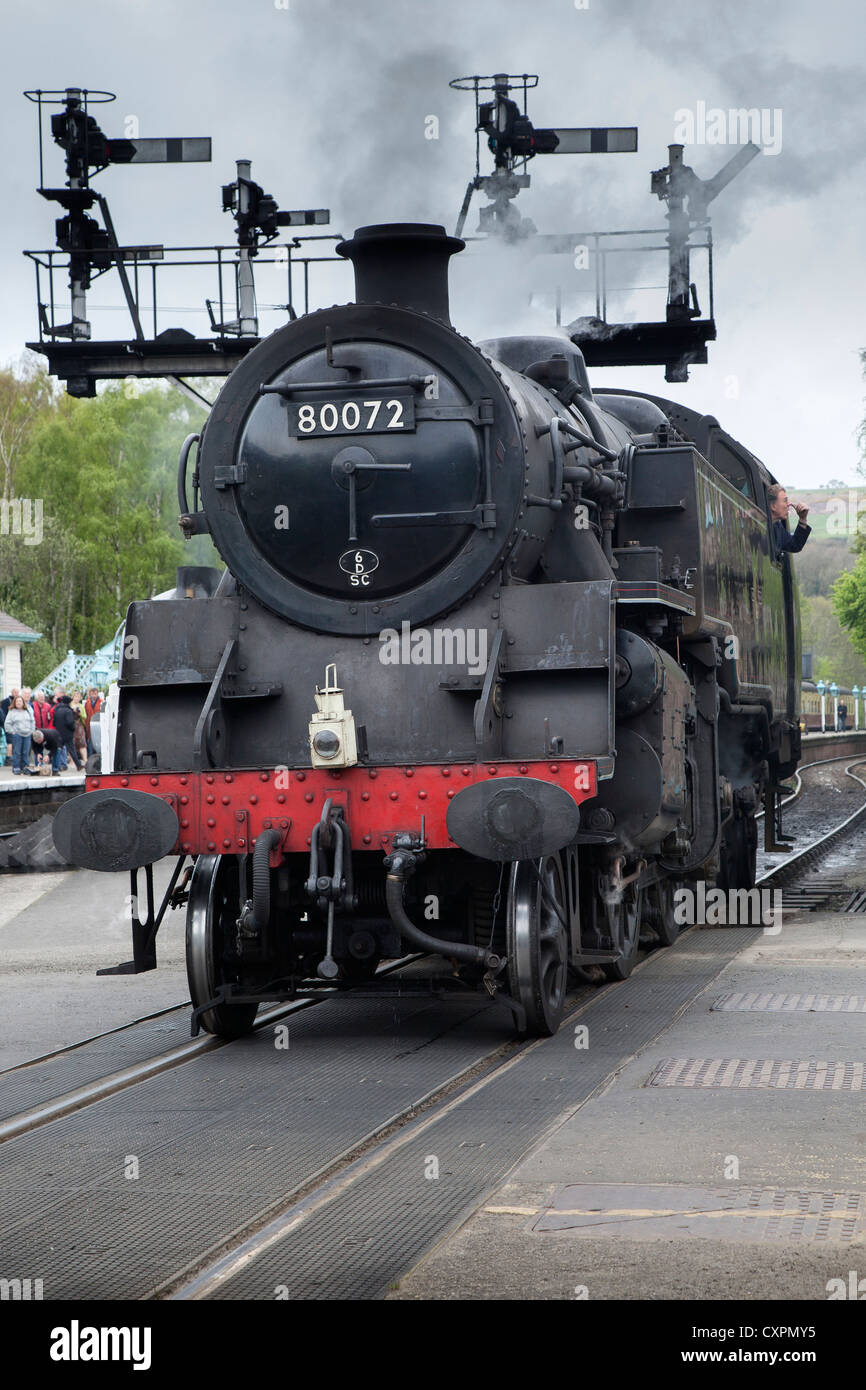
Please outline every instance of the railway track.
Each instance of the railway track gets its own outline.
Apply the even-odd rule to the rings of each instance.
[[[597,1091],[621,1063],[623,1045],[631,1055],[710,982],[759,928],[692,929],[681,938],[687,969],[665,970],[681,945],[645,957],[628,982],[576,992],[557,1038],[525,1042],[512,1038],[508,1014],[476,996],[440,998],[409,991],[424,986],[422,961],[388,967],[403,995],[375,1000],[361,994],[300,1001],[263,1012],[253,1036],[230,1044],[211,1037],[173,1043],[186,1014],[180,1005],[0,1074],[0,1183],[4,1189],[4,1258],[46,1267],[46,1297],[223,1298],[300,1297],[373,1297],[477,1203],[568,1109]],[[866,800],[826,835],[760,877],[762,887],[790,882],[866,818]],[[574,1075],[577,1019],[600,1041]],[[145,1054],[106,1073],[104,1061],[122,1042]],[[157,1028],[168,1047],[153,1052]],[[850,759],[846,760],[846,776],[865,759]],[[657,1009],[640,1008],[644,995]]]

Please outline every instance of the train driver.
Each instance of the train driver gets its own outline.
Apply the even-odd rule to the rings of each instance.
[[[770,513],[776,550],[777,554],[784,552],[797,553],[802,550],[811,531],[811,527],[807,525],[806,520],[809,508],[805,503],[791,503],[782,484],[773,484],[768,489],[767,495],[770,505]],[[788,528],[788,514],[791,509],[796,510],[798,517],[798,524],[792,535]]]

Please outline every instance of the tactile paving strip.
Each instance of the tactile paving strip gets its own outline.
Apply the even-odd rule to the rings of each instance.
[[[752,991],[748,992],[733,992],[720,995],[711,1006],[712,1011],[806,1012],[866,1013],[866,996],[834,996],[813,993],[791,994]]]
[[[859,1192],[817,1192],[768,1188],[744,1189],[731,1184],[725,1188],[697,1188],[656,1184],[651,1185],[601,1184],[597,1185],[571,1185],[558,1189],[549,1205],[531,1227],[536,1232],[564,1230],[639,1239],[689,1235],[720,1240],[846,1243],[862,1238],[866,1213],[866,1194]]]
[[[645,1086],[680,1087],[700,1089],[755,1088],[802,1090],[863,1091],[865,1063],[857,1061],[786,1060],[743,1058],[673,1058],[660,1061],[645,1082]]]

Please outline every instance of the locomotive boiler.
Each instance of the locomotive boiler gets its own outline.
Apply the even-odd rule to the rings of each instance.
[[[168,905],[187,900],[187,961],[196,1025],[229,1037],[250,1029],[260,1002],[367,981],[382,962],[419,950],[446,959],[452,974],[509,998],[521,1030],[546,1035],[560,1025],[570,969],[625,979],[635,963],[642,929],[666,945],[674,938],[673,888],[701,876],[735,888],[754,882],[755,812],[799,758],[796,596],[788,560],[774,553],[765,494],[772,475],[713,420],[674,403],[626,392],[593,392],[579,351],[564,333],[470,342],[450,325],[447,262],[464,244],[434,225],[365,226],[337,249],[354,264],[356,302],[314,312],[280,329],[254,349],[227,379],[201,435],[186,443],[179,485],[183,530],[210,533],[225,570],[179,570],[176,597],[130,605],[111,736],[84,793],[57,812],[56,843],[76,864],[116,872],[146,870],[147,914],[134,913],[132,971],[154,967],[156,933]],[[178,859],[160,910],[154,906],[152,863],[167,854]],[[187,492],[188,455],[196,444],[192,507]]]

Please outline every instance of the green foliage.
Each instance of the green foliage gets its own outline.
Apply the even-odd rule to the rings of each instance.
[[[832,595],[833,607],[838,620],[847,631],[852,645],[862,658],[866,658],[866,551],[860,551],[854,568],[841,575],[833,586]]]
[[[93,400],[78,400],[52,390],[42,370],[32,368],[23,376],[0,371],[0,464],[9,456],[7,497],[42,499],[42,543],[29,545],[24,535],[0,534],[0,606],[44,635],[40,641],[24,648],[24,679],[31,685],[62,659],[68,650],[93,651],[113,636],[131,600],[150,597],[173,586],[177,564],[220,564],[207,538],[185,543],[177,527],[176,468],[181,443],[187,434],[200,427],[205,414],[171,386],[112,383]]]
[[[842,574],[835,582],[832,589],[832,600],[835,613],[842,626],[847,630],[852,646],[862,657],[866,658],[866,538],[858,532],[853,542],[857,557],[853,568]],[[859,468],[861,475],[866,476],[866,417],[859,430],[859,442],[861,449],[861,460]],[[861,361],[866,372],[866,351],[862,351]]]
[[[866,683],[866,653],[843,628],[834,598],[819,595],[803,600],[801,610],[802,645],[804,650],[813,652],[813,679],[836,680],[841,685],[852,686]],[[852,575],[850,571],[837,581],[837,586]]]

